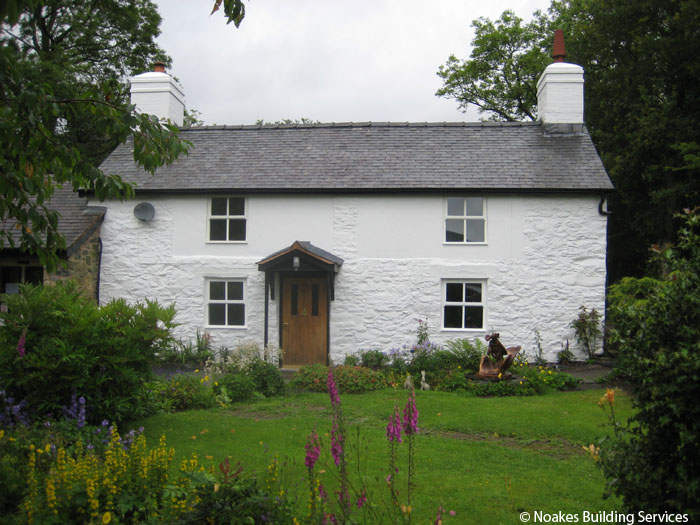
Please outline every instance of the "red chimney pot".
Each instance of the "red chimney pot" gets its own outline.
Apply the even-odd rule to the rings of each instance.
[[[552,56],[554,62],[564,62],[566,55],[563,30],[559,29],[555,31],[554,38],[554,44]]]
[[[154,65],[154,72],[165,73],[165,63],[161,62],[155,62]]]

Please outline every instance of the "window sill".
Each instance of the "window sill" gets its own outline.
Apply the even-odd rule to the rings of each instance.
[[[487,246],[489,242],[449,242],[443,241],[442,245],[447,246]]]
[[[443,328],[445,327],[441,328],[441,332],[456,333],[460,332],[475,333],[482,333],[486,334],[487,330],[486,328]]]
[[[214,241],[208,240],[207,239],[206,244],[247,244],[248,242],[247,240],[241,241]]]
[[[249,326],[245,325],[241,326],[233,325],[205,325],[204,328],[209,331],[210,330],[247,330]]]

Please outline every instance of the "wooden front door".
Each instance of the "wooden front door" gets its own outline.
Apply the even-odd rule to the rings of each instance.
[[[328,284],[325,278],[294,278],[283,279],[282,316],[282,329],[281,346],[283,350],[283,366],[297,366],[318,363],[327,364],[328,328]]]

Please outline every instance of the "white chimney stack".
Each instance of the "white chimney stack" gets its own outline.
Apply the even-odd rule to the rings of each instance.
[[[164,64],[159,62],[154,65],[154,71],[141,74],[130,78],[131,88],[131,103],[135,105],[139,112],[156,115],[160,119],[166,119],[178,126],[182,126],[184,117],[184,92],[182,86],[166,73]]]
[[[583,77],[584,71],[581,66],[564,62],[565,55],[563,33],[560,29],[555,32],[553,57],[555,61],[546,68],[539,80],[537,85],[538,107],[538,115],[547,133],[581,133],[583,128],[584,102],[584,82]]]

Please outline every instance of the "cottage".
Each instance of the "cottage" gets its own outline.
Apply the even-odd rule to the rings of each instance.
[[[568,340],[576,348],[569,325],[581,305],[604,311],[606,278],[606,195],[614,189],[583,123],[583,69],[560,61],[547,67],[539,82],[539,123],[341,123],[268,126],[213,126],[182,129],[181,136],[192,143],[191,153],[152,177],[134,165],[131,142],[118,147],[103,163],[102,169],[136,184],[136,201],[89,202],[106,208],[100,235],[103,245],[99,296],[105,301],[118,296],[133,300],[152,298],[177,305],[180,336],[191,337],[197,329],[209,332],[217,345],[233,346],[248,339],[277,345],[284,350],[283,366],[342,361],[344,356],[364,348],[386,349],[414,341],[418,320],[428,320],[430,340],[439,343],[454,338],[481,338],[488,332],[499,331],[504,342],[521,345],[531,356],[539,344],[550,361]],[[183,90],[162,68],[132,78],[132,99],[141,109],[182,124]]]

